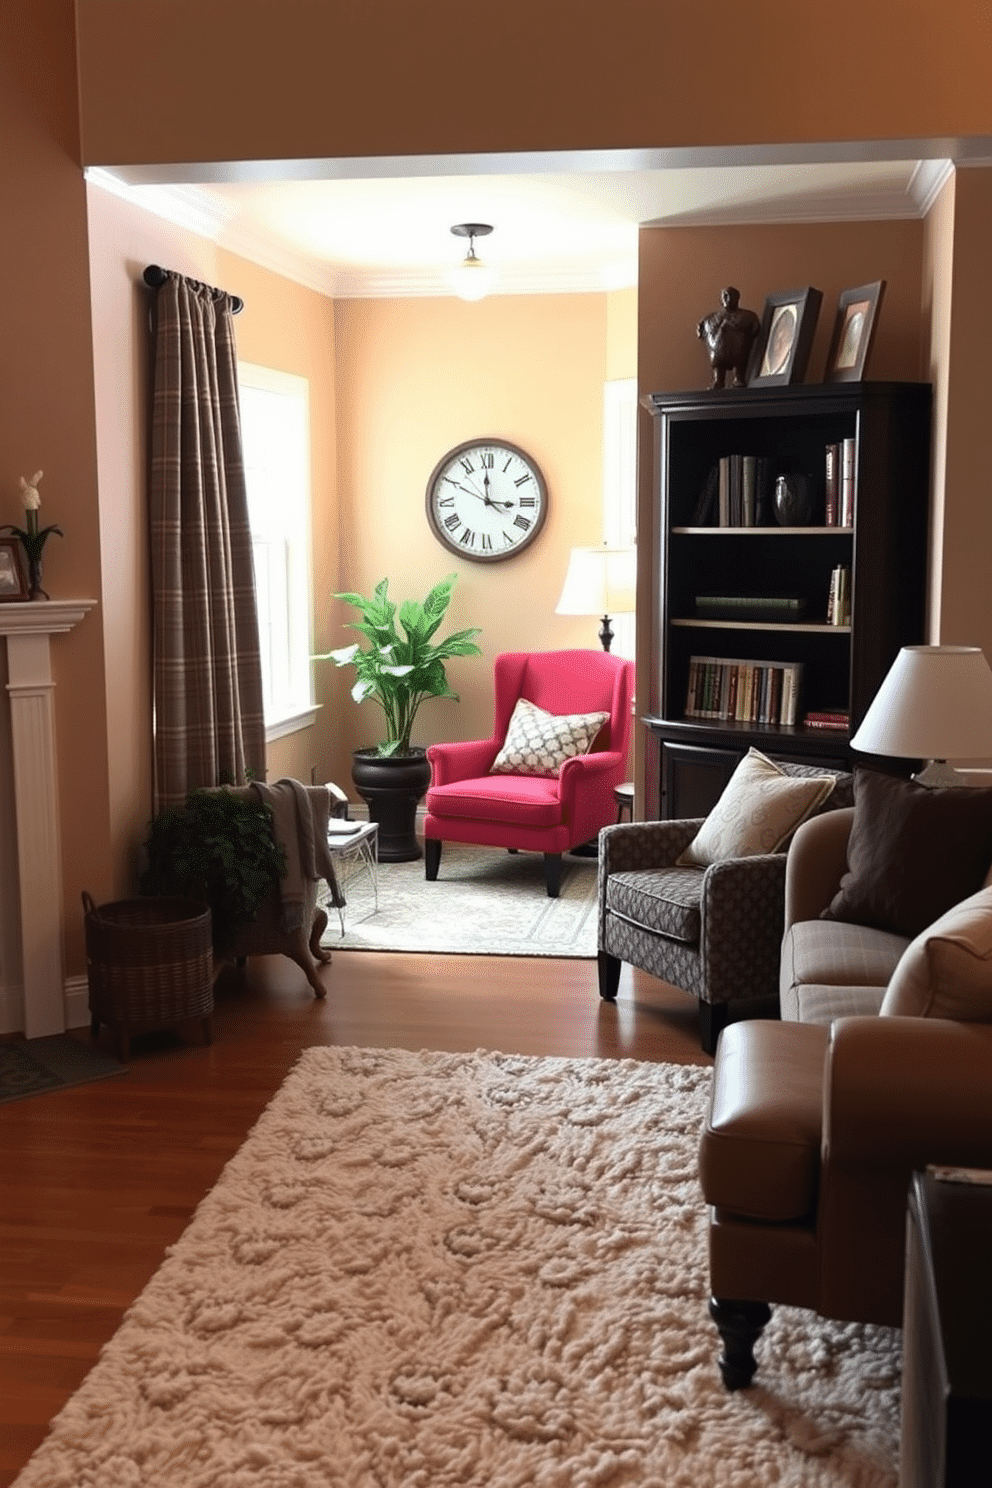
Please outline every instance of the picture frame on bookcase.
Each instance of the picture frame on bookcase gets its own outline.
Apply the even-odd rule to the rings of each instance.
[[[838,298],[838,304],[824,378],[824,382],[840,382],[861,381],[872,345],[879,312],[886,284],[885,279],[842,291]]]
[[[760,330],[750,362],[747,383],[748,387],[799,384],[804,380],[823,293],[814,287],[807,287],[777,292],[766,299]]]
[[[15,538],[0,537],[0,602],[27,601],[29,597],[27,578],[22,558],[20,541]]]

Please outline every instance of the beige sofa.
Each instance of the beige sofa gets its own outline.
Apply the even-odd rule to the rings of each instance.
[[[921,1014],[984,1021],[992,1016],[992,869],[986,872],[983,884],[980,874],[984,851],[979,832],[974,833],[976,858],[961,876],[959,888],[972,891],[912,936],[915,925],[903,926],[903,933],[846,919],[820,918],[836,899],[846,870],[854,808],[845,808],[814,818],[797,830],[787,860],[785,890],[785,925],[780,967],[780,1016],[786,1021],[829,1025],[836,1017],[880,1014]],[[992,836],[986,850],[992,855]]]

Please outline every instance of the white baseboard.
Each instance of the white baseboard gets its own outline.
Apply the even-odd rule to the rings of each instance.
[[[88,982],[85,975],[65,979],[64,991],[65,1027],[72,1028],[88,1026],[90,1019],[89,1013]],[[23,993],[20,987],[0,986],[0,1035],[24,1032]]]
[[[65,988],[66,1028],[88,1027],[90,1020],[88,983],[86,975],[66,979]]]

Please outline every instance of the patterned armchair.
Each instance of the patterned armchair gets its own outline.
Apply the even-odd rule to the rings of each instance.
[[[602,830],[599,841],[598,965],[600,997],[608,1001],[616,998],[622,962],[628,962],[698,998],[702,1048],[713,1054],[719,1032],[743,1003],[756,1013],[777,1012],[781,945],[783,936],[786,851],[721,861],[704,868],[675,864],[702,826],[702,818],[615,825]],[[777,761],[779,769],[792,776],[835,774],[837,783],[819,810],[848,806],[853,802],[853,777],[843,772]]]

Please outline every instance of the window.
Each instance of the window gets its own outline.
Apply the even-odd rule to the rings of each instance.
[[[306,379],[241,362],[239,372],[243,446],[256,584],[266,736],[271,740],[313,722],[314,712],[311,677],[311,600],[309,426],[309,385]]]
[[[604,382],[604,400],[603,539],[610,546],[634,546],[636,541],[637,465],[637,381],[632,378]],[[629,614],[611,617],[614,631],[613,653],[633,660],[635,653],[635,615]]]

